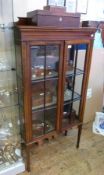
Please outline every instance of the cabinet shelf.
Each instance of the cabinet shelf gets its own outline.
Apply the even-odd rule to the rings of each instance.
[[[4,109],[11,108],[18,106],[18,102],[17,104],[13,104],[2,107],[0,107],[0,110]]]
[[[54,101],[53,103],[49,103],[45,105],[35,106],[37,107],[32,107],[32,111],[41,111],[45,109],[45,110],[52,109],[56,107],[56,103]]]
[[[69,97],[67,94],[66,99],[64,95],[64,105],[71,103],[78,100],[81,100],[81,95],[76,92],[73,92],[70,90],[69,89],[70,95]],[[72,97],[72,93],[73,93],[73,99]]]
[[[56,109],[57,108],[55,103],[54,105],[53,103],[53,105],[42,107],[34,109],[32,109],[32,112],[38,112],[36,111],[41,112],[43,111],[44,112],[46,110]]]
[[[74,120],[68,119],[70,120],[64,119],[62,121],[62,131],[69,130],[67,129],[72,128],[82,124],[82,121],[81,123],[77,117],[75,117]]]
[[[48,81],[49,80],[58,80],[58,76],[48,76],[44,78],[39,78],[41,79],[38,78],[34,80],[32,80],[32,84],[40,82]]]
[[[0,93],[0,108],[2,108],[9,107],[13,105],[17,105],[18,103],[18,96],[17,91],[15,88],[14,91],[10,90],[12,91],[1,90]]]
[[[11,69],[1,70],[0,71],[1,72],[7,72],[12,71],[16,71],[16,69],[14,68],[9,68]]]

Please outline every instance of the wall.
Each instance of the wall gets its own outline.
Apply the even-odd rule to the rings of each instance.
[[[36,2],[35,0],[26,0],[28,1],[27,4],[27,10],[30,11],[37,9],[43,9],[43,6],[46,6],[47,0],[40,0]]]
[[[14,16],[14,21],[17,21],[18,19],[18,17],[25,17],[27,12],[27,10],[28,0],[13,0],[13,5],[14,9],[13,7],[14,12],[13,10]],[[31,0],[30,1],[31,3]],[[35,2],[36,4],[36,1]]]
[[[89,83],[88,87],[92,89],[92,97],[86,100],[85,114],[84,118],[84,122],[87,122],[93,120],[95,116],[95,112],[100,111],[102,110],[103,102],[103,91],[104,75],[104,49],[102,48],[100,48],[96,49],[98,48],[94,49],[93,48],[92,61],[90,75],[89,79]]]
[[[32,0],[13,0],[14,6],[14,19],[17,20],[17,17],[20,16],[26,16],[27,11],[31,11],[37,9],[43,9],[43,6],[45,6],[47,2],[47,0],[38,0],[40,1]],[[104,20],[104,0],[88,0],[88,8],[87,13],[86,15],[82,15],[81,18],[81,20]],[[95,8],[96,7],[98,8]]]
[[[94,21],[98,20],[96,21],[104,20],[104,0],[98,0],[100,1],[96,0],[88,0],[88,5],[87,14],[86,15],[82,15],[81,19],[84,20],[96,20]]]
[[[17,21],[19,19],[16,17],[25,17],[27,12],[30,11],[32,11],[38,9],[43,9],[43,6],[45,6],[47,1],[48,0],[38,0],[40,1],[32,0],[21,0],[23,1],[19,0],[13,0],[14,12],[14,21]]]

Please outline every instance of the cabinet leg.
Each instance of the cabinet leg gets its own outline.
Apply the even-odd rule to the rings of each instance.
[[[76,147],[79,148],[80,139],[82,130],[82,125],[78,126],[78,134],[77,139],[77,143]]]
[[[26,168],[29,173],[30,171],[30,146],[26,146]]]
[[[66,129],[64,135],[67,136],[67,131]]]

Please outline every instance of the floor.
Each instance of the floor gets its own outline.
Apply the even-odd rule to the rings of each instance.
[[[70,132],[68,132],[68,136],[60,136],[56,139],[54,139],[46,143],[42,146],[39,146],[32,149],[31,154],[31,173],[25,172],[19,175],[104,175],[104,137],[96,134],[92,133],[92,123],[86,125],[85,125],[84,125],[79,149],[76,149],[75,144],[76,146],[76,141],[77,129],[70,130]]]

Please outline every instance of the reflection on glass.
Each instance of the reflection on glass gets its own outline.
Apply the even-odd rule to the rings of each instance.
[[[32,114],[32,123],[33,137],[37,137],[42,136],[42,135],[51,131],[55,130],[56,118],[56,108],[54,108],[50,109],[52,108],[45,110],[40,110],[33,113]]]
[[[32,109],[37,109],[42,107],[46,107],[51,105],[56,104],[57,98],[57,81],[55,80],[48,80],[44,82],[39,82],[34,84],[36,85],[32,86]]]
[[[71,78],[67,78],[65,79],[64,92],[64,101],[67,101],[72,99],[72,76]]]
[[[0,108],[4,107],[18,104],[18,97],[17,92],[16,79],[14,82],[15,75],[13,75],[9,72],[7,76],[7,72],[2,72],[0,77],[2,77],[0,81]]]
[[[40,83],[36,83],[33,87],[32,85],[32,109],[36,109],[42,107],[44,107],[44,82],[38,82]]]
[[[49,103],[52,104],[56,104],[57,102],[57,89],[58,91],[57,86],[57,80],[49,80],[51,81],[46,81],[46,88],[45,99],[45,103],[47,106],[47,99],[49,99]]]
[[[19,127],[20,123],[19,118],[19,111],[17,105],[16,107],[12,107],[4,109],[0,109],[0,129],[5,132],[0,132],[0,139],[4,140],[7,139],[8,136],[18,135],[19,133]]]
[[[42,79],[43,78],[48,77],[46,78],[53,77],[54,77],[58,75],[58,69],[59,53],[59,46],[57,45],[49,45],[47,46],[32,46],[31,49],[31,61],[32,69],[31,67],[32,71],[32,80]]]
[[[45,110],[45,133],[47,133],[53,130],[55,130],[56,118],[56,108],[51,109]]]
[[[31,59],[32,73],[32,80],[36,79],[41,78],[44,76],[44,69],[45,55],[45,46],[32,46],[31,49]]]
[[[57,45],[50,45],[46,46],[46,72],[47,72],[48,68],[49,70],[48,74],[46,73],[46,75],[47,77],[52,76],[57,76],[58,74],[59,59],[59,46]]]
[[[65,73],[64,90],[64,103],[63,112],[62,127],[64,128],[69,126],[70,125],[74,125],[79,122],[78,119],[79,113],[79,109],[81,97],[82,84],[83,80],[84,72],[84,65],[86,57],[87,45],[88,44],[75,44],[71,45],[68,45],[67,52],[67,56],[65,64]]]

